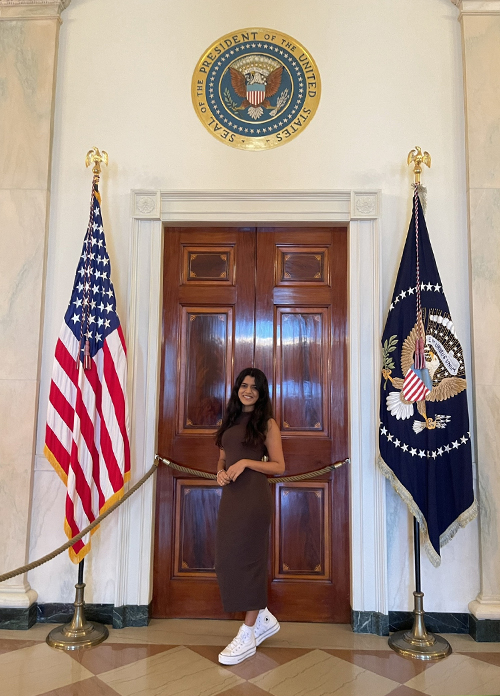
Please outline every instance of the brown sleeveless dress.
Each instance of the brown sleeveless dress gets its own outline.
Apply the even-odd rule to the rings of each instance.
[[[265,474],[246,468],[235,481],[223,487],[217,522],[215,565],[224,611],[229,612],[258,610],[267,607],[267,579],[269,535],[273,506],[269,483]],[[222,445],[226,455],[226,469],[241,459],[261,460],[265,452],[264,444],[254,447],[243,444],[247,423],[251,413],[242,413],[234,425],[223,434]]]

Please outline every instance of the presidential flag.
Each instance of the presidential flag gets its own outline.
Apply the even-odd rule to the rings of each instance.
[[[89,221],[72,293],[56,346],[49,400],[44,453],[67,487],[64,528],[69,539],[75,536],[123,495],[125,482],[130,478],[130,456],[126,391],[126,350],[124,337],[116,310],[116,300],[110,276],[110,261],[106,248],[102,222],[101,200],[95,181],[92,190]],[[69,549],[72,561],[78,564],[90,550],[90,534]]]
[[[467,403],[466,378],[463,351],[452,320],[434,257],[417,189],[415,187],[412,217],[382,339],[382,374],[380,398],[379,466],[420,524],[425,551],[434,565],[440,565],[440,548],[478,514],[473,490],[471,445]]]

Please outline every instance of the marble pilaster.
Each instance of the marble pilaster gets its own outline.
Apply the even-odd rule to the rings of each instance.
[[[31,491],[39,378],[39,368],[47,230],[56,59],[61,12],[70,0],[0,0],[0,164],[0,356],[0,507],[0,573],[24,565],[27,561],[30,527]],[[23,575],[0,584],[0,620],[7,609],[28,609],[38,597]]]
[[[500,64],[500,0],[462,0],[458,4],[462,26],[464,64],[469,220],[471,266],[471,292],[476,435],[480,516],[481,551],[480,556],[481,590],[476,600],[470,603],[469,608],[476,620],[500,620],[500,474],[498,470],[500,447],[500,249],[499,241],[500,223],[500,76],[498,68]]]

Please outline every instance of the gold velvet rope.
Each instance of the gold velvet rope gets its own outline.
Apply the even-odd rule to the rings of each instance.
[[[117,501],[110,508],[100,515],[89,525],[77,535],[55,550],[39,559],[7,573],[0,575],[0,583],[40,566],[56,557],[75,544],[102,522],[107,516],[121,505],[149,479],[158,467],[158,462],[161,462],[174,470],[200,478],[216,480],[216,474],[182,466],[162,457],[158,453],[155,457],[155,463],[145,475]],[[344,464],[351,462],[348,458],[317,470],[297,475],[272,478],[268,479],[270,483],[278,483],[295,482],[318,477],[340,467]]]
[[[295,482],[318,477],[342,466],[344,464],[351,462],[348,458],[344,460],[336,462],[321,469],[297,475],[280,477],[269,477],[268,480],[271,483],[278,483]],[[200,470],[194,469],[176,464],[171,461],[164,458],[157,454],[155,458],[174,470],[201,478],[216,480],[216,474],[214,474]]]

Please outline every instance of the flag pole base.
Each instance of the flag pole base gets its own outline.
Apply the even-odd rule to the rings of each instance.
[[[432,660],[436,661],[447,657],[452,651],[451,645],[441,636],[428,632],[425,627],[423,605],[423,598],[424,594],[421,592],[414,592],[414,622],[411,631],[400,631],[392,634],[388,641],[389,646],[397,653],[402,656],[407,658],[423,660]]]
[[[110,633],[105,625],[93,622],[88,622],[85,617],[84,606],[84,591],[85,585],[83,582],[75,585],[76,591],[75,604],[74,602],[75,611],[71,622],[53,629],[48,635],[46,639],[47,644],[52,647],[57,649],[69,651],[95,647],[106,639]]]

